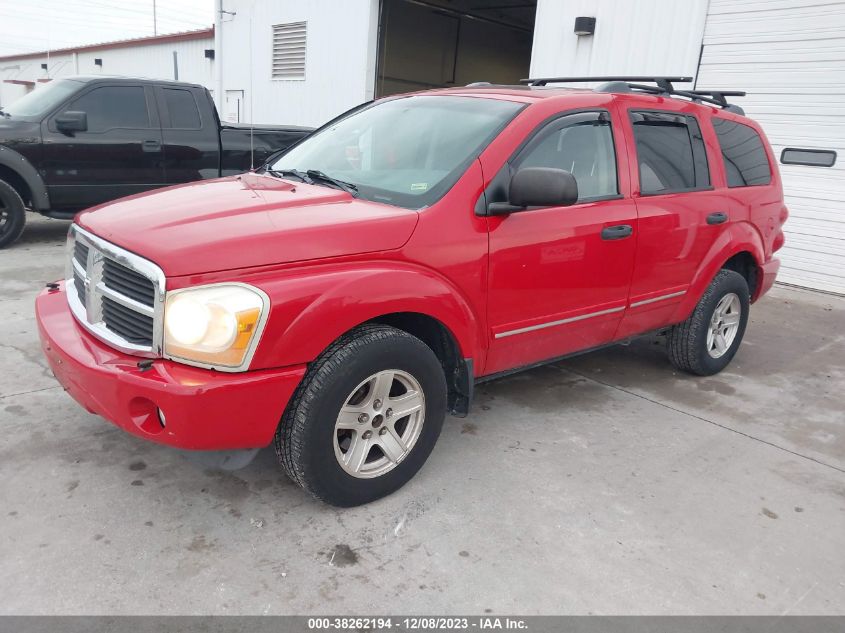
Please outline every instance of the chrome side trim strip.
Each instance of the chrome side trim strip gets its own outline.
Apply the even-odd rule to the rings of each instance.
[[[494,338],[497,339],[556,326],[614,313],[625,310],[624,306],[622,306],[568,318],[526,327],[516,329],[503,332],[494,335]]]
[[[635,302],[630,305],[632,308],[657,302],[680,296],[686,294],[686,291],[684,290],[648,299]]]

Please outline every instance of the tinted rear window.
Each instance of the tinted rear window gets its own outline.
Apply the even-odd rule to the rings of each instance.
[[[651,195],[708,188],[710,184],[709,172],[704,145],[699,126],[694,117],[665,112],[652,112],[632,111],[630,115],[634,131],[640,176],[640,188],[643,195]]]
[[[764,146],[760,137],[754,129],[746,125],[732,121],[714,117],[713,123],[722,152],[728,187],[737,187],[769,184],[771,180],[771,170]]]
[[[191,92],[187,90],[179,89],[170,89],[168,88],[163,90],[170,118],[170,127],[174,128],[189,129],[198,129],[201,127],[200,116],[196,102]]]

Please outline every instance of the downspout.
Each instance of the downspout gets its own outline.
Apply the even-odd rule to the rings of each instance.
[[[218,114],[222,119],[222,114],[225,100],[224,95],[223,66],[223,35],[222,30],[223,0],[215,0],[215,9],[214,42],[215,50],[213,63],[214,65],[214,99]]]

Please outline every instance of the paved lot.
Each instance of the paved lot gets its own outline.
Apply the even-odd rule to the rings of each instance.
[[[728,372],[704,380],[674,373],[657,340],[645,340],[483,385],[474,414],[465,420],[450,418],[432,458],[411,484],[392,497],[359,509],[338,510],[316,503],[285,479],[268,449],[246,469],[232,473],[206,472],[174,451],[132,438],[79,408],[54,382],[40,355],[33,320],[33,298],[44,282],[62,275],[66,223],[35,220],[15,248],[0,252],[0,561],[0,613],[483,613],[606,613],[845,614],[845,299],[778,287],[754,308],[745,343]]]

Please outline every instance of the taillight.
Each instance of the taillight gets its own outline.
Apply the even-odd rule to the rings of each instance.
[[[784,234],[781,230],[775,238],[773,244],[773,252],[777,252],[781,248],[782,248],[785,242],[785,238]]]
[[[789,216],[789,212],[786,206],[783,206],[780,215],[779,220],[781,225],[785,224]]]

